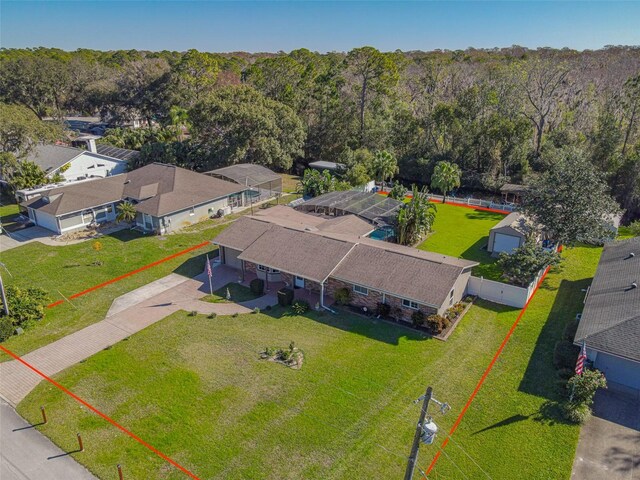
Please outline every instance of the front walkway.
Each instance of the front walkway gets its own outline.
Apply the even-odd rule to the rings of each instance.
[[[251,313],[255,307],[263,309],[267,306],[277,304],[276,292],[270,292],[260,298],[240,304],[232,303],[212,303],[201,301],[201,298],[209,293],[208,277],[203,273],[193,279],[189,279],[173,274],[124,295],[115,300],[106,318],[96,323],[25,355],[21,358],[49,377],[89,357],[179,310],[195,311],[201,314],[215,313],[221,315]],[[14,359],[8,362],[0,363],[0,395],[15,407],[43,378]],[[218,289],[229,283],[237,280],[237,272],[224,266],[216,265],[214,269],[213,282],[213,290]]]
[[[594,406],[594,415],[582,426],[572,472],[572,479],[579,480],[633,480],[640,479],[640,390],[627,390],[614,384],[607,390],[599,390],[596,394]]]

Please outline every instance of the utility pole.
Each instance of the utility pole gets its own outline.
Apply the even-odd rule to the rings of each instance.
[[[407,467],[404,478],[404,480],[412,480],[416,462],[423,429],[423,425],[427,414],[428,406],[432,396],[432,387],[429,385],[423,398],[423,402],[419,419],[416,429]]]
[[[10,314],[8,305],[5,291],[4,286],[2,279],[2,277],[0,274],[0,296],[3,304],[3,308],[6,316]],[[11,274],[4,264],[0,262],[0,267],[4,268],[7,272],[11,275]]]

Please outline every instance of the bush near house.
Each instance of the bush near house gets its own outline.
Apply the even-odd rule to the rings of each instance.
[[[336,290],[334,294],[334,298],[337,304],[342,305],[347,305],[351,299],[351,290],[345,287]]]
[[[0,342],[4,341],[13,335],[15,328],[10,318],[5,316],[0,318]]]
[[[292,305],[291,309],[293,313],[297,315],[301,315],[305,313],[310,310],[310,306],[308,302],[304,300],[295,300],[292,304]]]
[[[426,327],[430,330],[432,334],[437,335],[441,333],[449,326],[451,322],[448,318],[435,314],[429,316],[424,323]]]
[[[569,421],[576,423],[583,423],[591,414],[591,407],[596,390],[600,388],[607,388],[607,383],[603,374],[597,370],[591,370],[585,369],[582,374],[571,377],[567,383],[567,387],[570,397],[564,406],[564,414]]]
[[[277,292],[278,302],[279,305],[285,307],[291,305],[294,297],[294,293],[292,289],[286,288],[282,288]]]
[[[415,327],[423,326],[426,318],[426,316],[423,311],[417,310],[412,313],[411,318],[412,322]]]
[[[391,306],[388,304],[380,302],[378,302],[376,306],[376,308],[375,312],[376,316],[384,317],[388,317],[390,314],[391,310]]]
[[[250,281],[250,289],[252,293],[256,296],[260,296],[263,295],[264,291],[264,280],[257,278]]]

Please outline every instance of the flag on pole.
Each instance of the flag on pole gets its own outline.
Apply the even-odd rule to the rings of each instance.
[[[211,266],[208,255],[207,253],[206,260],[206,269],[209,282],[210,292],[211,296],[213,294],[212,285],[212,278],[213,274]]]
[[[586,344],[584,340],[582,346],[582,347],[576,363],[575,372],[577,375],[581,375],[583,373],[584,369],[584,364],[587,358],[586,349]]]

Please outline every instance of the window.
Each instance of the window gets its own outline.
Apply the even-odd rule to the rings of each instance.
[[[267,271],[267,267],[263,265],[259,264],[258,263],[257,268],[260,271],[266,272]]]
[[[450,298],[452,298],[454,294],[454,289],[452,289],[450,293]]]
[[[280,272],[280,270],[267,267],[263,265],[258,264],[257,267],[257,268],[259,271],[277,274],[281,273]]]
[[[368,295],[368,289],[364,287],[357,285],[353,285],[353,291],[362,295]]]
[[[405,299],[402,300],[402,306],[416,310],[420,309],[419,308],[419,304],[416,302],[415,302]]]

